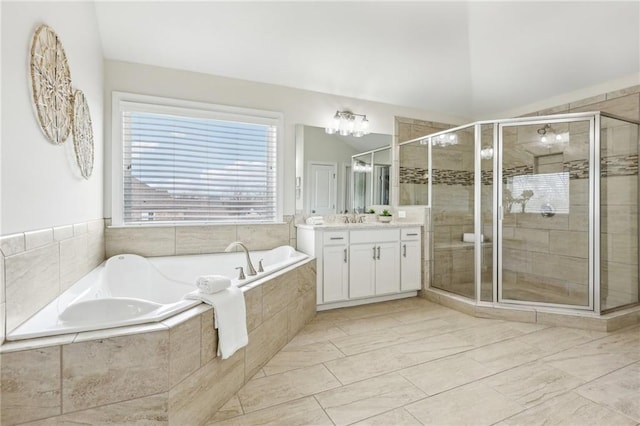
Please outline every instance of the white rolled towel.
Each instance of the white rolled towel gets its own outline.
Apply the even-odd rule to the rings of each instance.
[[[231,279],[226,276],[218,275],[208,275],[204,276],[199,276],[196,281],[197,288],[203,293],[209,294],[213,294],[221,291],[231,286]]]

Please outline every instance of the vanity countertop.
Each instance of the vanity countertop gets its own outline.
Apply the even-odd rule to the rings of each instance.
[[[329,229],[327,230],[336,229],[368,229],[391,228],[418,227],[423,226],[423,223],[411,222],[393,222],[389,223],[373,222],[366,222],[362,223],[327,223],[320,225],[298,224],[295,227],[302,229]]]

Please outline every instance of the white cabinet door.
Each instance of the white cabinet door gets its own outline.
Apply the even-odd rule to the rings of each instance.
[[[421,241],[403,241],[401,244],[401,264],[400,273],[401,291],[418,290],[421,288]]]
[[[349,298],[358,298],[367,297],[375,295],[375,266],[376,246],[373,244],[355,244],[350,246],[349,290]]]
[[[399,242],[388,242],[386,243],[378,243],[376,248],[375,283],[375,295],[381,295],[400,292],[400,263]]]
[[[345,243],[344,245],[326,246],[323,249],[323,303],[346,300],[349,298],[348,285],[348,247]]]

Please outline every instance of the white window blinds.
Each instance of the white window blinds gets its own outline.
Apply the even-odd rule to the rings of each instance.
[[[205,113],[182,114],[147,111],[142,108],[129,108],[121,106],[123,148],[122,191],[123,224],[135,224],[171,222],[202,222],[225,223],[252,222],[275,222],[277,217],[277,176],[276,171],[277,123],[262,118],[237,120],[211,118]]]

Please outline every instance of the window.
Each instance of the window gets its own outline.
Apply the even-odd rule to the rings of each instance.
[[[114,143],[114,160],[113,225],[135,225],[173,223],[232,223],[281,221],[280,170],[277,153],[282,119],[282,114],[119,93],[114,93],[113,112],[114,134],[121,134],[121,144]]]

